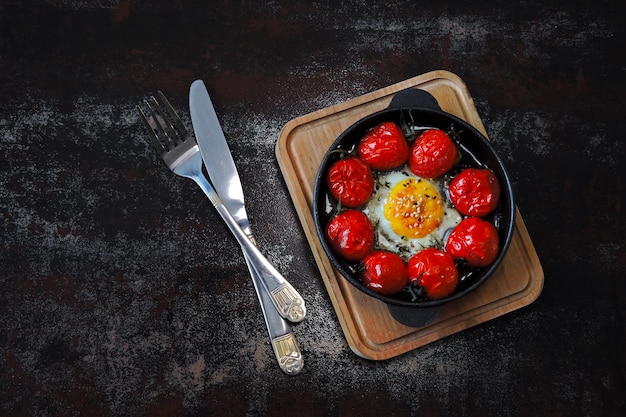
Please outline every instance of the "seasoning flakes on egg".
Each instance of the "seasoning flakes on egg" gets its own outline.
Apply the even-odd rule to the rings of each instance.
[[[441,246],[446,232],[458,224],[462,218],[458,211],[452,207],[450,203],[444,199],[445,195],[442,180],[428,180],[415,175],[405,166],[402,170],[383,173],[379,173],[375,190],[367,205],[365,212],[370,219],[375,228],[376,240],[376,246],[380,249],[388,250],[399,253],[406,260],[414,254],[427,247]]]
[[[481,267],[494,261],[499,251],[498,236],[494,226],[486,220],[470,218],[489,214],[498,205],[499,185],[494,173],[480,166],[473,156],[461,165],[464,155],[447,133],[437,128],[426,128],[419,136],[408,141],[402,130],[391,122],[384,122],[367,131],[353,149],[341,152],[341,157],[330,166],[326,177],[329,193],[327,203],[331,203],[328,213],[333,213],[327,228],[327,237],[333,252],[348,262],[347,267],[352,273],[360,276],[362,284],[379,294],[392,295],[413,301],[441,299],[451,294],[464,276],[469,276],[468,267]],[[488,249],[490,256],[482,256],[473,263],[476,253]],[[489,225],[492,233],[488,236],[482,233]]]

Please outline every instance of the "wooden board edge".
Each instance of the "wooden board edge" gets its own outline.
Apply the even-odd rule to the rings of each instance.
[[[398,92],[406,88],[417,88],[426,82],[431,82],[438,78],[450,81],[463,97],[465,106],[469,106],[468,112],[476,112],[474,101],[465,84],[457,75],[445,70],[435,70],[332,106],[308,114],[289,121],[281,131],[275,149],[277,159],[292,199],[298,199],[294,203],[304,230],[310,243],[312,238],[317,240],[317,235],[310,236],[311,230],[316,230],[305,195],[300,196],[298,192],[286,179],[298,174],[291,159],[286,156],[291,154],[288,148],[289,137],[293,131],[302,125],[360,105]],[[363,358],[374,360],[385,360],[410,351],[437,340],[504,314],[491,310],[483,313],[485,318],[477,319],[469,326],[460,323],[449,327],[451,332],[417,336],[412,333],[389,342],[382,351],[364,339],[347,305],[339,302],[339,297],[343,297],[343,292],[337,283],[333,284],[327,274],[335,274],[323,253],[318,253],[313,249],[319,245],[309,244],[326,288],[349,346],[354,353]],[[541,276],[541,285],[529,294],[527,303],[521,303],[508,311],[511,311],[531,303],[539,296],[543,283],[543,274],[540,263],[536,260]],[[472,118],[472,124],[486,135],[486,131],[481,119]],[[531,251],[536,256],[534,247],[528,236]],[[417,339],[418,343],[407,343],[407,339]],[[522,219],[521,228],[528,233]]]
[[[321,243],[312,244],[318,241],[317,235],[310,232],[316,229],[305,196],[300,195],[288,179],[298,175],[290,158],[282,158],[290,153],[287,147],[287,140],[293,131],[302,124],[302,120],[294,119],[285,125],[280,134],[275,150],[277,160],[292,200],[310,249],[316,263],[317,268],[330,299],[332,305],[347,342],[356,355],[363,356],[352,347],[364,343],[353,335],[360,334],[357,330],[357,326],[350,314],[348,306],[344,303],[340,302],[339,298],[343,296],[338,284],[334,285],[327,275],[333,269],[329,261],[321,249]],[[316,120],[328,116],[327,112],[323,110],[310,114],[311,120]]]
[[[533,245],[522,217],[517,208],[516,228],[523,247],[527,254],[530,261],[530,275],[528,279],[528,283],[522,290],[487,305],[476,308],[475,313],[469,316],[465,321],[451,324],[442,328],[438,328],[425,334],[418,331],[410,333],[387,343],[379,344],[365,340],[359,340],[360,344],[350,347],[362,358],[379,361],[393,358],[469,328],[477,326],[532,304],[539,296],[542,290],[545,276],[536,251]],[[469,325],[465,324],[470,321]]]

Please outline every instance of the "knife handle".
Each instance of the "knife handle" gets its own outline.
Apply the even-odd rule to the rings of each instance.
[[[297,292],[282,276],[265,257],[245,234],[232,217],[224,205],[221,203],[215,207],[225,220],[229,227],[233,226],[231,230],[237,239],[241,246],[245,256],[251,267],[267,289],[268,282],[282,282],[282,284],[270,290],[271,300],[274,305],[281,316],[293,322],[300,322],[306,317],[306,309],[304,301]]]
[[[276,271],[260,252],[253,243],[254,239],[249,238],[223,204],[220,198],[204,175],[200,174],[192,177],[207,196],[234,235],[242,248],[261,307],[276,358],[282,371],[289,375],[299,374],[303,368],[303,360],[298,343],[288,324],[274,307],[273,300],[262,281],[260,271],[272,272]]]
[[[294,323],[300,322],[306,317],[306,309],[304,301],[300,295],[286,280],[281,283],[272,282],[272,286],[268,281],[268,278],[275,282],[276,274],[262,274],[252,266],[256,275],[257,275],[264,287],[269,293],[271,301],[276,309],[282,317]],[[244,255],[248,261],[250,256],[244,249]]]
[[[302,321],[306,315],[306,310],[304,300],[294,287],[285,279],[279,275],[269,275],[271,276],[259,277],[261,282],[269,293],[273,304],[283,318],[287,319],[294,323]],[[241,227],[250,241],[256,246],[256,241],[249,227]],[[237,220],[238,224],[241,226],[241,221]],[[248,256],[244,250],[244,256]]]
[[[268,287],[267,283],[274,283],[278,282],[282,284],[270,290],[272,302],[276,307],[281,316],[294,322],[300,322],[306,317],[306,309],[304,301],[298,293],[274,267],[258,249],[250,238],[242,229],[221,201],[221,199],[203,174],[194,178],[210,200],[228,227],[239,243],[250,266],[254,270],[265,287]]]

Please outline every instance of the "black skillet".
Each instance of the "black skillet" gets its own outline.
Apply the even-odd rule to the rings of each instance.
[[[427,325],[436,318],[442,305],[457,300],[475,290],[493,274],[503,259],[511,241],[515,218],[515,208],[510,180],[500,159],[489,141],[476,129],[461,119],[443,111],[434,97],[425,91],[417,89],[407,89],[396,94],[386,109],[367,116],[353,124],[336,139],[327,152],[320,166],[315,181],[313,214],[317,233],[323,248],[333,265],[345,279],[361,291],[386,303],[392,316],[402,324],[415,327]],[[500,202],[496,210],[486,219],[492,222],[498,231],[500,240],[500,251],[495,261],[488,266],[470,271],[461,271],[459,283],[454,293],[447,297],[439,300],[413,300],[404,292],[391,296],[382,295],[371,290],[363,285],[358,275],[358,265],[335,256],[325,240],[325,227],[337,203],[329,196],[326,183],[326,172],[332,164],[342,156],[336,149],[352,150],[367,130],[384,121],[391,121],[401,124],[410,121],[410,125],[433,127],[448,131],[452,128],[457,133],[454,137],[462,157],[457,170],[467,166],[481,166],[490,168],[497,176],[501,190]]]

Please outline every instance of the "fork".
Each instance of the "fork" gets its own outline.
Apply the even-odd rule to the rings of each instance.
[[[193,133],[187,130],[172,106],[162,92],[158,91],[160,102],[153,96],[144,103],[149,111],[147,115],[138,105],[138,110],[155,147],[170,170],[180,176],[194,180],[207,196],[239,243],[244,253],[261,306],[276,357],[282,370],[288,374],[297,374],[302,370],[303,362],[298,343],[289,325],[280,315],[274,306],[263,280],[281,278],[280,274],[257,248],[223,204],[219,196],[202,171],[202,158]]]

